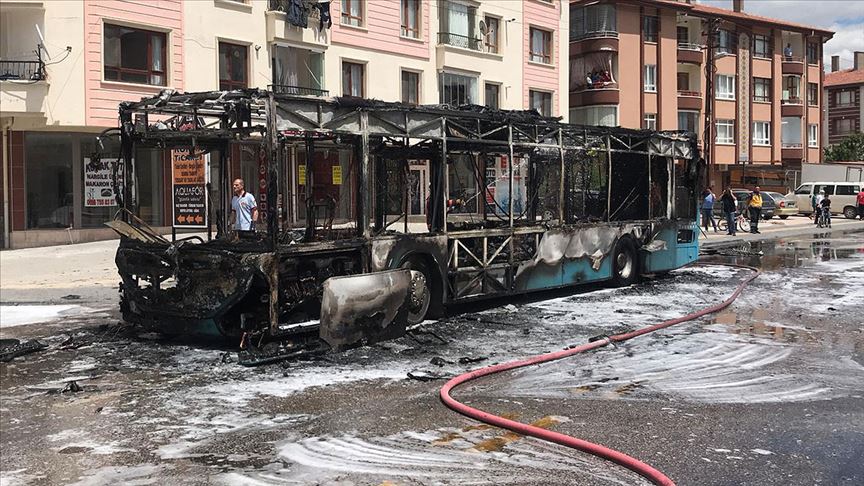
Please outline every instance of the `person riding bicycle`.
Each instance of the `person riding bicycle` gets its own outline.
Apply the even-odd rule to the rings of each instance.
[[[820,227],[824,226],[831,227],[831,201],[829,196],[826,194],[819,204],[821,215],[821,222]]]

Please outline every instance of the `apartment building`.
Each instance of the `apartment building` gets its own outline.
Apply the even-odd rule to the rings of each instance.
[[[743,1],[735,1],[732,10],[679,1],[656,0],[608,1],[574,0],[570,6],[570,116],[571,122],[667,130],[694,130],[707,150],[704,155],[709,164],[709,179],[716,187],[761,185],[782,190],[792,183],[787,181],[804,163],[821,162],[819,136],[821,123],[822,45],[834,34],[826,30],[748,14],[743,9]],[[705,144],[706,113],[710,107],[709,144]],[[712,63],[714,68],[710,96],[707,69]]]
[[[832,56],[831,72],[825,75],[824,86],[824,92],[825,122],[823,126],[823,142],[825,146],[837,143],[852,134],[864,132],[864,52],[854,51],[853,68],[844,70],[839,70],[839,56]]]
[[[301,95],[352,96],[422,104],[475,104],[510,109],[533,108],[548,116],[568,116],[567,71],[561,67],[567,42],[569,14],[562,0],[337,0],[330,2],[303,0],[161,0],[150,2],[119,0],[88,0],[61,2],[46,0],[4,0],[0,5],[0,101],[0,121],[3,130],[2,231],[3,247],[21,247],[94,240],[113,236],[103,225],[116,211],[109,188],[96,189],[106,169],[90,162],[97,133],[116,124],[118,102],[156,95],[162,88],[183,91],[224,90],[254,87]],[[142,150],[134,155],[140,167],[152,168],[139,182],[140,217],[156,227],[170,227],[170,159],[162,152]],[[262,157],[257,144],[233,144],[227,167],[212,167],[257,183]],[[349,152],[317,155],[344,165]],[[303,155],[301,146],[287,156],[293,165]],[[105,147],[108,157],[117,148]]]

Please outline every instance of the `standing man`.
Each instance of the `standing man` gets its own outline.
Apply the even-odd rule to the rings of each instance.
[[[736,217],[737,205],[738,201],[728,186],[721,196],[721,200],[727,223],[728,235],[734,236],[736,233],[736,228],[737,222]]]
[[[706,232],[709,230],[709,221],[713,225],[714,233],[718,232],[717,222],[713,217],[713,208],[716,198],[715,194],[713,192],[713,186],[708,186],[706,190],[703,193],[702,210],[703,226]]]
[[[748,201],[748,207],[750,212],[751,228],[751,233],[755,234],[759,234],[758,225],[761,218],[762,202],[762,198],[759,186],[755,186],[754,191],[750,193]]]
[[[234,195],[231,202],[232,212],[232,217],[235,230],[240,231],[253,231],[258,218],[258,211],[256,202],[253,195],[245,191],[245,185],[243,179],[235,179],[232,184]]]
[[[864,220],[864,186],[863,184],[857,196],[857,205],[858,215],[861,220]]]
[[[791,44],[792,43],[787,43],[786,47],[784,49],[784,56],[786,60],[790,60],[791,59],[793,54],[793,50]]]

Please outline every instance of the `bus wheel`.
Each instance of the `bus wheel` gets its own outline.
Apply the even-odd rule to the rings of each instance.
[[[427,316],[432,300],[432,295],[433,291],[432,287],[431,272],[428,266],[422,259],[416,258],[410,258],[402,263],[401,267],[419,272],[420,275],[412,279],[409,299],[410,299],[407,318],[409,325],[415,325],[424,321]]]
[[[613,285],[618,287],[631,285],[636,282],[638,275],[638,266],[636,250],[634,245],[630,239],[623,238],[618,241],[615,248],[612,264],[612,281]]]

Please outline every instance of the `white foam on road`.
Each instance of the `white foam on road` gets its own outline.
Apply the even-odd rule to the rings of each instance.
[[[83,314],[89,311],[90,309],[77,305],[0,305],[0,328],[4,329],[33,324],[51,322],[66,317]]]

